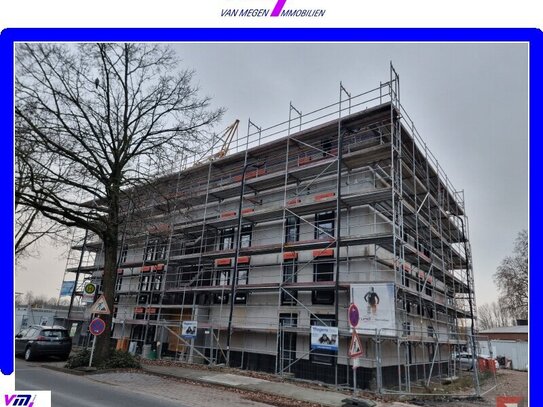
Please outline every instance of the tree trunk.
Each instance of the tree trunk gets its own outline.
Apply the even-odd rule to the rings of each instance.
[[[118,228],[116,224],[109,227],[109,232],[104,238],[104,269],[102,289],[108,306],[112,314],[114,304],[114,292],[116,280],[117,260],[117,250],[118,246],[117,237]],[[112,332],[112,315],[102,315],[101,318],[105,321],[106,325],[105,332],[96,338],[96,344],[94,360],[98,364],[106,361],[109,357]]]

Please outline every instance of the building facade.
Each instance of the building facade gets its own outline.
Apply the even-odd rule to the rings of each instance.
[[[237,367],[279,373],[337,384],[352,384],[351,338],[356,328],[364,354],[358,359],[357,383],[362,388],[408,390],[414,381],[434,375],[450,375],[452,350],[469,342],[466,328],[474,318],[473,274],[463,193],[455,190],[399,103],[399,78],[392,69],[390,81],[354,97],[341,86],[339,103],[302,116],[291,104],[289,120],[264,130],[249,121],[247,136],[238,137],[235,151],[222,158],[189,162],[184,170],[158,177],[155,190],[135,191],[138,197],[120,239],[119,265],[115,301],[113,337],[125,348],[131,342],[143,350],[145,344],[155,345],[160,356],[200,363],[225,363]],[[74,247],[78,264],[67,269],[67,278],[76,277],[78,287],[93,281],[99,288],[103,262],[100,243],[89,236]],[[314,326],[331,327],[319,345],[310,337]],[[182,331],[187,321],[196,321],[195,336]],[[355,303],[358,323],[349,322],[348,308]]]

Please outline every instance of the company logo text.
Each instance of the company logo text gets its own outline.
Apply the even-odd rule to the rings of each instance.
[[[270,17],[324,17],[326,10],[320,9],[285,9],[286,0],[278,0],[273,9],[263,8],[252,8],[242,9],[226,8],[221,10],[221,17],[251,17],[255,18]]]
[[[35,395],[27,394],[13,394],[11,395],[7,394],[3,397],[5,397],[5,406],[32,407],[34,406]]]

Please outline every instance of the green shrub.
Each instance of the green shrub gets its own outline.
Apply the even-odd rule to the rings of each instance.
[[[125,351],[113,350],[110,355],[109,359],[105,361],[100,366],[100,368],[105,369],[130,368],[140,368],[139,358]]]
[[[99,369],[110,369],[133,368],[139,369],[140,365],[139,358],[127,352],[115,350],[112,350],[109,359],[98,365],[97,366],[93,360],[93,365]],[[66,368],[73,369],[81,367],[88,367],[90,358],[90,351],[86,349],[83,349],[69,358],[65,366]]]
[[[86,349],[82,349],[82,350],[71,356],[69,358],[65,366],[66,368],[73,369],[84,366],[88,366],[89,365],[90,355],[90,351]]]

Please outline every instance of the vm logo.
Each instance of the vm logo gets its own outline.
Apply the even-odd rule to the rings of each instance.
[[[5,398],[5,406],[11,406],[32,407],[34,406],[35,394],[34,396],[30,394],[19,394],[7,395],[6,393]]]
[[[280,15],[281,12],[285,5],[286,1],[287,0],[277,0],[277,2],[271,14],[272,17],[276,17]]]

